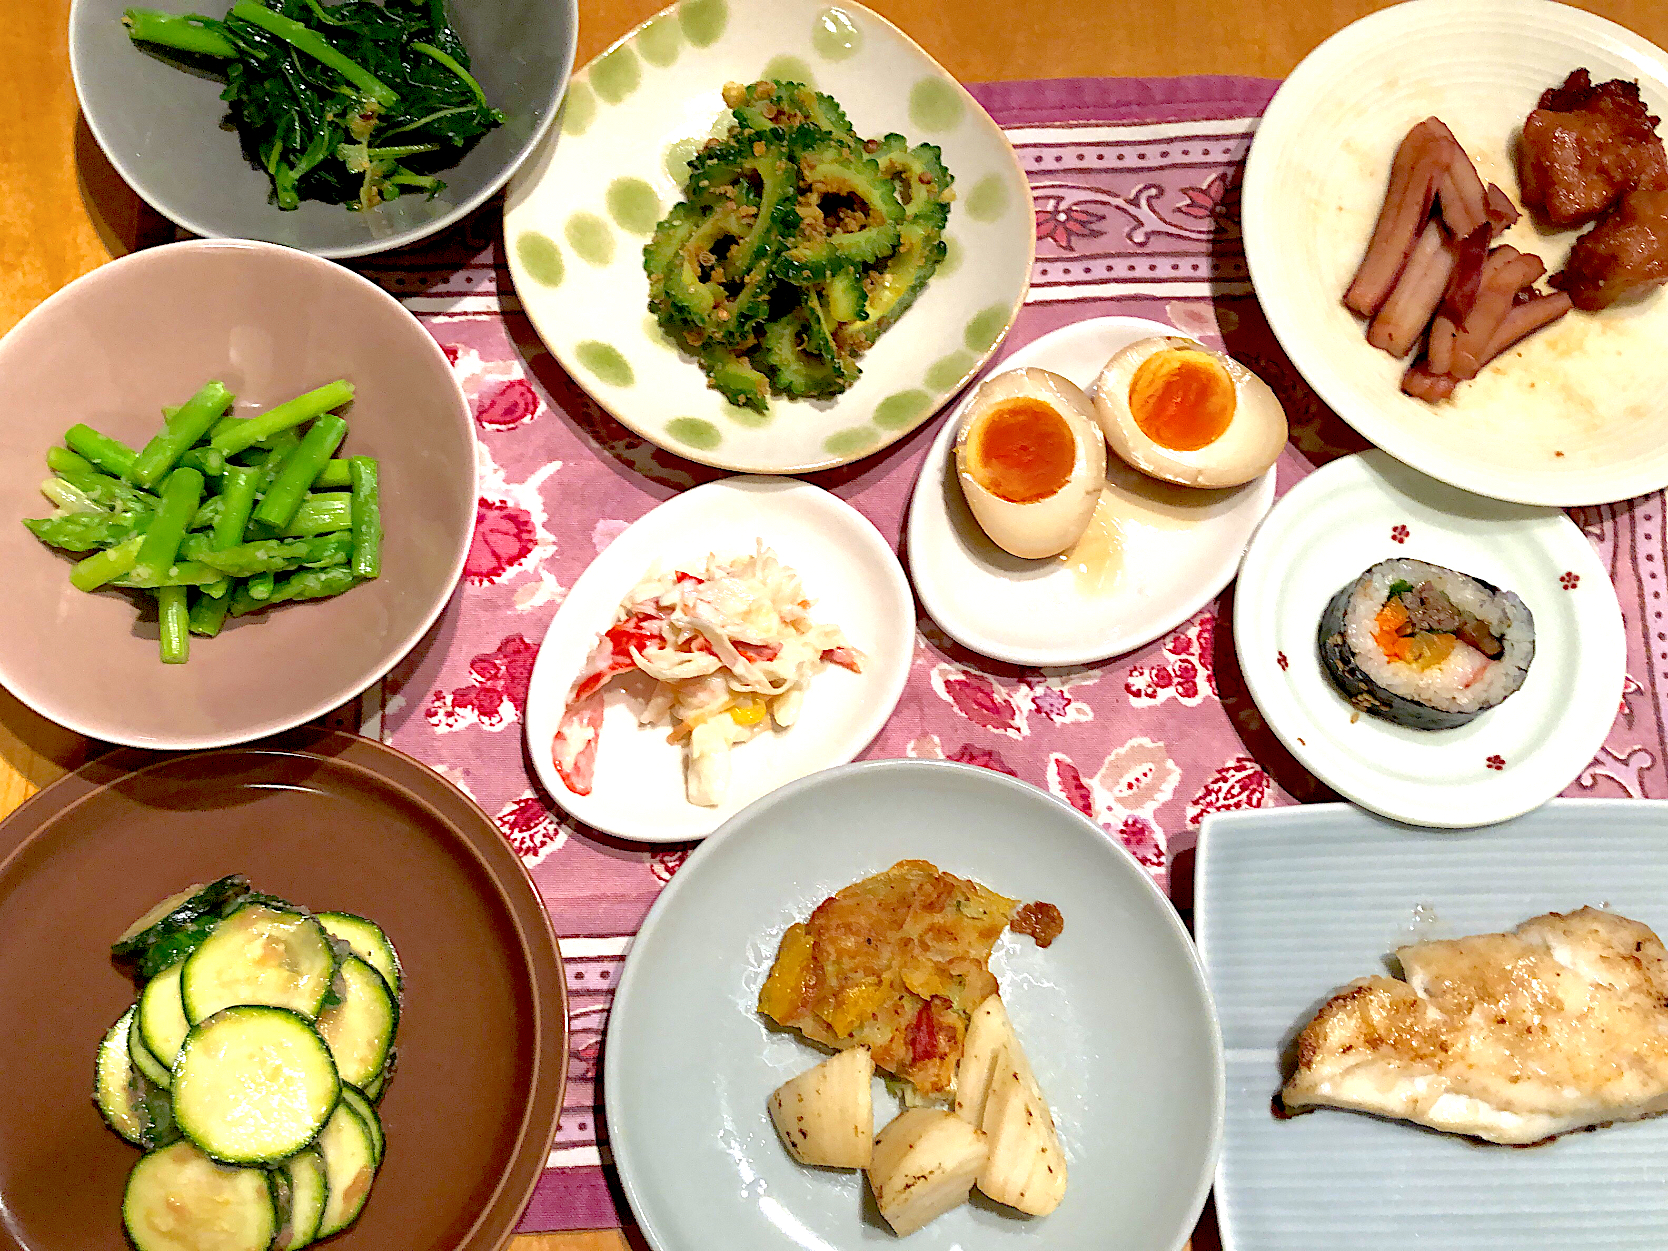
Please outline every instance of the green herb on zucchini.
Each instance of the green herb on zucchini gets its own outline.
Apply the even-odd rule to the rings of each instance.
[[[442,0],[350,0],[330,7],[315,0],[239,0],[221,20],[130,7],[122,19],[133,42],[212,63],[225,74],[225,99],[250,159],[269,176],[274,204],[291,211],[304,199],[315,199],[362,211],[412,192],[432,197],[446,186],[436,173],[457,162],[480,136],[504,122],[470,71],[470,56],[447,18]]]
[[[211,1246],[220,1251],[294,1251],[350,1226],[362,1210],[384,1152],[384,1131],[374,1105],[392,1073],[399,1014],[399,960],[388,937],[373,921],[348,913],[314,913],[274,896],[251,892],[246,878],[236,874],[173,895],[146,912],[112,945],[112,957],[136,974],[141,993],[98,1044],[93,1099],[109,1128],[145,1153],[133,1167],[123,1199],[123,1225],[137,1251],[170,1251]]]
[[[164,428],[137,450],[82,424],[65,433],[65,446],[49,448],[43,494],[60,509],[53,517],[24,520],[24,524],[42,543],[84,556],[70,571],[71,585],[88,592],[107,586],[145,591],[156,603],[162,662],[185,663],[191,635],[214,637],[228,619],[290,601],[331,597],[380,574],[382,537],[377,462],[368,456],[334,457],[347,432],[347,422],[332,411],[352,401],[354,386],[339,379],[247,419],[226,415],[236,397],[212,380],[180,406],[164,410]]]
[[[833,98],[791,81],[727,84],[723,95],[735,121],[725,136],[711,141],[692,159],[684,199],[660,223],[643,252],[652,312],[672,340],[695,357],[713,386],[732,404],[765,412],[772,392],[796,398],[827,398],[847,390],[860,374],[857,360],[917,299],[945,255],[943,236],[954,191],[939,148],[925,143],[911,147],[901,134],[863,140]]]

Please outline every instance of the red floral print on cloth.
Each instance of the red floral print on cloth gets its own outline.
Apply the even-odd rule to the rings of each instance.
[[[533,420],[539,414],[540,398],[530,383],[521,378],[513,378],[475,400],[473,405],[475,420],[485,430],[501,432],[509,430]]]
[[[1143,736],[1136,736],[1109,754],[1094,779],[1094,784],[1120,811],[1151,813],[1170,799],[1181,776],[1180,768],[1174,763],[1165,744]]]
[[[437,731],[450,732],[474,723],[490,731],[499,730],[515,721],[524,710],[537,647],[518,632],[503,639],[493,651],[473,657],[468,668],[470,684],[450,691],[434,690],[424,711],[426,719]]]
[[[690,849],[681,847],[657,851],[650,855],[649,862],[651,872],[655,879],[663,883],[669,882],[690,856]]]
[[[567,832],[541,798],[530,792],[505,804],[493,819],[520,858],[531,868],[566,842]]]
[[[1018,774],[998,753],[969,744],[964,744],[948,755],[947,759],[954,762],[974,765],[1017,778]]]
[[[1053,753],[1050,757],[1048,768],[1049,790],[1085,816],[1096,819],[1096,798],[1073,761],[1064,755]]]
[[[1025,709],[1012,693],[1004,689],[988,675],[953,664],[941,664],[933,667],[931,681],[934,690],[968,720],[988,730],[1017,739],[1024,737],[1027,732]]]
[[[1187,806],[1186,817],[1189,826],[1196,826],[1202,817],[1209,813],[1265,807],[1273,797],[1274,785],[1268,774],[1249,755],[1240,755],[1219,767]]]
[[[1104,219],[1106,214],[1092,211],[1080,205],[1067,206],[1063,197],[1046,196],[1040,198],[1044,203],[1036,209],[1036,237],[1039,242],[1050,242],[1063,251],[1075,251],[1075,240],[1079,238],[1089,239],[1102,237],[1106,231],[1092,228]]]
[[[1133,666],[1124,680],[1125,689],[1133,707],[1154,707],[1172,698],[1190,708],[1217,694],[1211,655],[1214,642],[1215,614],[1206,612],[1182,633],[1174,635],[1165,643],[1160,660],[1154,664]]]
[[[465,579],[474,586],[502,581],[533,556],[538,546],[537,526],[528,512],[506,501],[482,498],[477,503],[477,519],[464,571]]]
[[[1073,761],[1060,753],[1051,754],[1047,771],[1049,788],[1057,796],[1116,836],[1139,862],[1162,881],[1167,869],[1167,846],[1164,833],[1150,814],[1169,794],[1179,773],[1162,746],[1146,739],[1134,739],[1114,753],[1093,781],[1086,781]],[[1101,783],[1109,771],[1123,779],[1129,775],[1120,768],[1155,749],[1159,752],[1170,773],[1161,798],[1147,786],[1125,792],[1127,798],[1139,804],[1152,801],[1144,811],[1128,811]],[[1157,774],[1156,767],[1144,771]]]
[[[1125,817],[1116,834],[1126,849],[1145,867],[1154,874],[1163,874],[1166,870],[1167,855],[1162,832],[1150,818],[1132,814]]]
[[[1238,234],[1240,188],[1238,184],[1230,185],[1227,173],[1218,173],[1202,187],[1188,187],[1180,189],[1184,201],[1176,207],[1176,212],[1195,219],[1206,219],[1231,228]]]

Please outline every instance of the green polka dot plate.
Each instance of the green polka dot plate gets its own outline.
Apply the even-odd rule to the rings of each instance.
[[[512,183],[504,216],[509,262],[519,299],[546,346],[599,404],[648,441],[696,461],[743,472],[803,473],[844,464],[884,448],[930,419],[985,364],[1005,335],[1025,298],[1036,242],[1029,189],[1010,144],[979,104],[915,43],[884,19],[857,4],[810,0],[680,0],[627,35],[573,77],[559,123]],[[651,313],[642,251],[661,219],[683,198],[690,157],[732,121],[721,95],[724,84],[761,78],[802,81],[840,102],[858,134],[877,139],[892,132],[939,146],[955,184],[945,239],[948,254],[913,305],[857,361],[861,373],[850,388],[828,400],[772,395],[764,413],[733,405],[711,388],[696,358],[663,333]]]

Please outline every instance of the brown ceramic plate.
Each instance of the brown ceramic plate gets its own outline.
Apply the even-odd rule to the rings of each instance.
[[[181,757],[117,751],[47,788],[0,825],[0,1067],[8,1093],[0,1101],[0,1245],[32,1251],[121,1251],[121,1191],[138,1152],[105,1128],[90,1099],[97,1042],[135,996],[134,986],[110,963],[108,944],[149,905],[186,885],[242,871],[260,888],[316,909],[360,913],[381,923],[400,953],[405,979],[396,1071],[379,1108],[388,1138],[385,1158],[359,1222],[329,1244],[341,1251],[490,1251],[508,1239],[545,1164],[561,1104],[566,1060],[566,1003],[559,950],[542,903],[516,856],[484,813],[437,775],[388,747],[351,735],[308,729],[266,743]]]
[[[411,314],[373,284],[342,267],[291,249],[244,241],[178,243],[131,255],[96,270],[50,297],[0,341],[0,568],[6,571],[7,603],[0,620],[0,682],[35,710],[85,735],[143,748],[196,749],[252,740],[311,720],[367,688],[417,642],[442,610],[462,571],[475,514],[475,451],[469,407],[440,348]],[[52,512],[38,488],[46,476],[45,453],[80,421],[138,447],[159,429],[161,406],[179,403],[211,377],[225,381],[245,415],[341,376],[357,387],[344,451],[379,458],[385,536],[381,577],[332,600],[294,605],[231,621],[216,639],[193,639],[189,664],[160,664],[154,609],[140,613],[133,592],[78,593],[66,581],[73,558],[39,544],[19,521]]]

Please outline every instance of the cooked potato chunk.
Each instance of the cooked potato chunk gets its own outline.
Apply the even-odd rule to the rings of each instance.
[[[845,1168],[865,1168],[870,1162],[873,1145],[873,1114],[871,1088],[874,1066],[870,1051],[864,1046],[839,1053],[780,1086],[770,1098],[770,1115],[792,1157],[804,1165]]]
[[[910,1234],[965,1201],[988,1156],[985,1134],[945,1109],[917,1108],[903,1112],[886,1127],[874,1142],[873,1157],[866,1171],[880,1211],[898,1237]]]
[[[982,1128],[989,1141],[989,1154],[976,1184],[989,1198],[1032,1215],[1046,1215],[1059,1205],[1067,1184],[1067,1167],[1052,1116],[999,996],[992,995],[973,1012],[957,1080],[955,1112],[965,1120]]]

